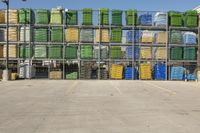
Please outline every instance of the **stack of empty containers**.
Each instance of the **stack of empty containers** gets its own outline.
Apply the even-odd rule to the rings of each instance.
[[[80,78],[83,79],[91,79],[92,72],[92,68],[93,64],[92,62],[82,62],[81,65],[81,69]]]
[[[169,13],[169,25],[172,26],[182,26],[183,22],[182,24],[182,14],[179,12],[172,11],[170,12]]]
[[[107,8],[101,8],[100,11],[100,15],[99,19],[100,25],[109,25],[109,9]]]
[[[122,79],[123,77],[123,65],[113,64],[112,63],[110,70],[110,72],[111,76],[110,74],[111,78],[112,79]]]
[[[112,10],[112,25],[119,26],[123,25],[122,24],[122,11],[120,10]]]
[[[126,25],[131,26],[132,26],[136,25],[137,19],[137,11],[135,10],[129,9],[131,10],[127,10],[126,13]]]
[[[133,31],[135,32],[131,31],[128,31],[126,34],[126,42],[128,43],[132,43],[134,40],[135,43],[139,43],[140,41],[141,35],[141,31],[137,30]],[[134,34],[133,35],[133,33],[134,33]]]
[[[0,24],[4,24],[5,22],[5,15],[4,11],[0,11]]]
[[[49,79],[55,79],[53,80],[62,79],[62,71],[53,71],[49,72]]]
[[[80,36],[80,41],[83,42],[93,42],[94,40],[93,41],[94,36],[94,32],[93,29],[81,29]]]
[[[46,28],[36,28],[38,29],[34,29],[34,42],[48,42],[48,29]]]
[[[159,63],[157,64],[155,64],[154,69],[154,79],[157,80],[165,80],[166,78],[166,68],[165,64]]]
[[[157,26],[162,26],[163,27],[167,25],[167,14],[164,12],[158,12],[155,14],[154,21],[154,25]]]
[[[114,43],[118,43],[122,42],[122,29],[120,28],[112,28],[111,33],[111,42]]]
[[[33,11],[30,9],[23,8],[18,11],[19,21],[20,24],[28,24],[33,23],[32,20],[33,22],[32,16],[33,18]]]
[[[107,46],[101,46],[99,51],[99,47],[94,47],[94,58],[97,59],[100,57],[100,59],[107,59],[108,58],[108,47]],[[99,52],[100,51],[100,52]],[[99,55],[100,54],[100,55]]]
[[[78,47],[75,45],[68,45],[70,46],[65,46],[65,58],[68,59],[77,59],[77,51]]]
[[[197,27],[198,25],[198,14],[196,10],[190,10],[185,13],[184,21],[184,25],[188,27]]]
[[[126,67],[125,70],[125,75],[124,73],[125,79],[137,79],[137,69],[134,67]]]
[[[78,64],[76,63],[69,63],[71,64],[66,64],[65,69],[66,75],[66,79],[68,79],[73,80],[78,78]]]
[[[82,45],[81,46],[81,54],[80,52],[81,56],[81,59],[89,59],[93,58],[93,46],[89,44],[88,45],[86,44]]]
[[[146,13],[145,13],[139,16],[139,19],[140,25],[145,26],[151,26],[153,23],[152,19],[153,21],[152,16],[152,14],[148,12]]]
[[[92,17],[93,19],[93,10],[90,8],[84,8],[82,12],[83,12],[82,19],[82,25],[92,25],[93,24],[92,19],[93,21]]]
[[[75,10],[70,10],[66,12],[66,25],[78,25],[78,12]]]
[[[144,80],[148,80],[152,79],[152,67],[150,63],[143,63],[141,64],[140,65],[140,70],[139,75],[140,73],[140,79]]]
[[[62,57],[62,46],[60,45],[52,45],[54,46],[50,46],[49,49],[49,54],[48,54],[50,59],[61,59]]]
[[[79,29],[77,28],[67,28],[66,31],[66,42],[69,42],[78,43],[79,39]]]
[[[122,51],[120,46],[111,46],[110,51],[110,58],[113,59],[121,59],[122,57]]]
[[[51,11],[50,25],[51,24],[62,24],[63,22],[63,17],[62,10],[61,9],[57,9],[53,8]]]
[[[9,9],[9,20],[8,20],[10,24],[18,24],[18,11],[13,9]],[[5,21],[7,24],[7,16],[6,14],[5,17]],[[7,15],[7,10],[6,9],[6,13]]]
[[[141,47],[140,54],[140,58],[143,59],[151,59],[152,57],[152,49],[149,47]]]
[[[101,29],[99,33],[99,29],[97,29],[96,32],[96,42],[108,43],[110,41],[110,37],[108,29]],[[101,40],[100,41],[100,39],[101,39]]]
[[[20,48],[20,52],[18,53],[20,53],[19,57],[22,58],[29,58],[30,56],[30,59],[33,55],[33,50],[32,45],[30,48],[29,45],[21,45]]]
[[[126,49],[126,58],[131,59],[135,58],[133,59],[139,59],[140,53],[140,48],[136,46],[135,47],[131,46],[128,46]]]
[[[185,68],[184,68],[181,66],[174,66],[176,67],[171,67],[170,79],[173,80],[183,80],[184,78],[184,74]]]
[[[51,30],[51,41],[54,42],[62,42],[63,40],[63,29],[60,27],[52,27]]]
[[[34,23],[39,24],[49,24],[49,11],[45,9],[37,9],[36,12],[36,17],[35,15],[36,22]]]

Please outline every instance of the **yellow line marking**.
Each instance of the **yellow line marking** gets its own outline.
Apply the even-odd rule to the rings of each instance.
[[[115,85],[114,85],[113,81],[110,81],[110,83],[117,91],[121,96],[122,94],[122,93],[120,89],[120,88]]]
[[[176,92],[165,88],[154,84],[149,82],[145,82],[145,83],[150,85],[156,88],[160,89],[165,92],[170,93],[172,95],[176,95]]]

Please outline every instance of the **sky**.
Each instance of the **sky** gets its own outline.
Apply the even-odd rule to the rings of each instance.
[[[135,9],[143,11],[166,11],[173,10],[180,11],[184,11],[195,8],[196,7],[200,4],[200,0],[27,0],[26,2],[22,2],[22,0],[10,0],[10,8],[24,8],[22,7],[38,9],[39,8],[45,8],[50,9],[59,6],[70,9],[74,9],[91,8],[96,9],[100,8],[119,9]],[[0,8],[5,8],[5,6],[1,1],[0,6]]]

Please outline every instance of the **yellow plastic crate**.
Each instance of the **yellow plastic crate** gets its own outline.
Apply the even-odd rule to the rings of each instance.
[[[140,64],[140,79],[144,80],[148,80],[152,79],[152,69],[151,64],[147,63],[142,63],[144,64]]]
[[[111,79],[122,79],[123,77],[123,65],[113,64],[112,63],[110,71],[111,75]]]
[[[155,48],[155,52],[154,50],[155,54],[154,52],[155,56],[155,59],[166,59],[166,48],[158,47],[160,48]]]
[[[152,53],[151,48],[147,47],[141,47],[141,50],[140,55],[141,59],[151,59],[152,57]]]
[[[167,38],[166,34],[167,36],[166,32],[159,32],[157,33],[156,42],[159,44],[166,44],[167,40]]]
[[[62,79],[62,72],[60,71],[51,71],[49,75],[49,78],[52,79]]]
[[[68,42],[72,42],[77,43],[79,40],[79,30],[76,28],[69,28],[67,29],[66,30],[66,41]]]
[[[16,42],[14,41],[18,41],[18,32],[16,27],[9,27],[9,41]],[[5,31],[5,35],[4,33],[5,37],[4,35],[6,41],[7,37],[7,30],[3,30]]]
[[[3,58],[3,46],[0,46],[0,58]]]
[[[16,44],[10,44],[9,47],[9,58],[16,58],[17,56],[17,48]],[[6,45],[4,45],[3,54],[4,58],[6,58],[6,52],[7,54],[6,49],[7,51]]]
[[[16,80],[17,78],[17,73],[11,73],[11,80]]]
[[[9,12],[9,23],[12,24],[17,24],[18,22],[18,11],[16,10],[10,9]],[[7,24],[7,15],[5,15],[5,21]],[[6,12],[7,14],[7,11]]]
[[[101,33],[102,31],[101,35],[102,37],[101,38],[101,42],[109,42],[110,38],[109,37],[109,31],[106,29],[101,29]],[[96,42],[99,42],[100,41],[99,37],[100,39],[100,33],[98,28],[96,31]]]
[[[0,11],[0,24],[4,24],[5,22],[5,15],[3,11]]]
[[[144,43],[153,43],[154,39],[154,33],[151,31],[146,30],[142,32],[142,37],[141,42]]]

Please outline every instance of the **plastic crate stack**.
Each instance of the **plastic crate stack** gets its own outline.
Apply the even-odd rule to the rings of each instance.
[[[166,48],[162,47],[155,47],[157,48],[153,48],[153,53],[154,59],[159,60],[161,60],[166,59],[167,55]]]
[[[52,27],[51,30],[51,41],[54,42],[62,42],[63,40],[63,29],[60,27]]]
[[[35,45],[34,53],[34,57],[37,58],[47,58],[47,46],[43,45]]]
[[[183,80],[184,78],[184,74],[185,68],[181,66],[177,66],[175,67],[171,67],[170,79],[173,80]]]
[[[36,23],[37,24],[49,24],[49,11],[45,9],[37,9],[36,12],[36,17],[35,15]]]
[[[194,74],[188,74],[187,73],[186,78],[188,81],[192,81],[197,80],[197,76]]]
[[[33,11],[31,9],[23,8],[18,11],[19,21],[20,24],[28,24],[33,23],[32,20],[33,22],[32,16],[33,18]]]
[[[93,10],[90,8],[84,8],[82,12],[83,12],[82,21],[82,25],[92,25],[93,24],[92,20],[93,16]]]
[[[147,26],[151,26],[153,23],[152,18],[152,14],[151,14],[147,12],[147,13],[140,15],[139,18],[140,25]]]
[[[154,25],[157,26],[162,26],[162,27],[167,25],[167,14],[164,12],[157,12],[154,17]]]
[[[154,41],[154,33],[152,31],[144,30],[142,33],[142,37],[141,42],[144,43],[153,43]]]
[[[196,10],[188,10],[190,11],[186,11],[185,14],[184,21],[184,25],[188,27],[197,27],[198,25],[198,14]]]
[[[197,56],[197,51],[195,47],[184,47],[183,52],[183,59],[186,60],[196,60]]]
[[[17,48],[16,44],[9,44],[9,49],[8,54],[10,58],[16,58],[17,56]],[[4,58],[8,57],[6,56],[7,50],[6,45],[4,45],[3,54]]]
[[[81,59],[92,59],[93,57],[93,46],[92,45],[88,45],[84,44],[85,45],[81,45]]]
[[[170,43],[173,44],[182,44],[183,42],[183,37],[181,31],[177,31],[173,30],[172,32],[171,30],[170,39]]]
[[[95,40],[93,39],[94,37],[94,33],[93,29],[81,29],[80,34],[80,42],[91,42],[91,43]]]
[[[107,59],[108,57],[108,47],[106,46],[101,46],[100,51],[100,58],[103,59]],[[97,59],[99,58],[99,47],[94,47],[94,58]]]
[[[48,29],[46,28],[36,28],[38,29],[34,29],[34,42],[48,42]]]
[[[66,25],[78,25],[78,11],[74,10],[71,10],[67,11],[65,15],[66,15]]]
[[[128,46],[126,50],[126,58],[131,59],[133,59],[133,55],[134,56],[134,60],[135,59],[139,59],[140,53],[140,48],[136,46],[135,46],[133,51],[133,46]]]
[[[141,47],[140,54],[140,58],[143,59],[151,59],[152,57],[152,51],[150,47]]]
[[[139,72],[140,76],[140,79],[145,80],[151,80],[152,78],[152,67],[150,63],[141,63],[140,66],[140,74]]]
[[[79,29],[77,28],[67,28],[66,31],[66,42],[71,42],[78,43],[79,39]]]
[[[117,46],[111,46],[110,53],[110,58],[113,59],[121,59],[122,58],[122,54],[121,47]]]
[[[31,33],[32,29],[30,32],[30,27],[26,27],[28,26],[24,27],[21,27],[20,30],[20,39],[18,39],[22,42],[29,42],[30,40],[30,36],[32,36],[32,31]],[[31,41],[32,41],[32,40],[31,39]]]
[[[13,9],[9,9],[9,21],[8,19],[9,24],[18,24],[18,11]],[[7,15],[5,15],[5,23],[7,23]],[[5,14],[7,14],[7,10],[6,9]]]
[[[132,43],[134,40],[135,43],[139,43],[140,41],[141,35],[141,31],[137,30],[136,31],[135,29],[134,34],[133,36],[133,31],[128,31],[126,34],[126,42],[128,43]]]
[[[62,71],[51,71],[49,74],[49,79],[57,79],[55,80],[59,79],[62,79]]]
[[[112,10],[112,25],[119,26],[123,25],[122,24],[122,11],[120,10]]]
[[[9,29],[9,32],[8,36],[10,37],[8,37],[10,42],[14,42],[18,41],[18,31],[17,27],[9,27],[8,31]],[[4,35],[6,41],[7,37],[7,35],[6,37],[7,33],[7,30],[6,29],[4,34],[5,36]]]
[[[112,63],[110,70],[110,72],[111,76],[110,74],[111,78],[112,79],[122,79],[123,77],[123,65],[113,64]]]
[[[157,32],[156,35],[156,43],[159,44],[166,44],[167,42],[167,33],[162,31],[161,32]]]
[[[54,45],[52,46],[50,46],[49,49],[49,54],[48,54],[50,59],[61,59],[62,57],[62,46],[57,45],[59,46]]]
[[[78,47],[75,45],[69,45],[71,46],[66,46],[65,49],[65,58],[68,59],[77,59],[77,53]]]
[[[154,69],[154,79],[157,80],[165,80],[166,78],[166,68],[165,64],[164,64],[158,63],[160,64],[155,64]]]
[[[80,78],[83,79],[91,79],[92,71],[92,67],[93,63],[91,62],[82,62],[81,65],[81,69]]]
[[[184,40],[184,44],[189,45],[193,45],[197,44],[197,37],[196,33],[192,32],[185,32],[183,36]]]
[[[118,43],[122,42],[122,29],[120,28],[112,28],[111,33],[111,42],[114,43]]]
[[[125,12],[126,14],[126,25],[132,26],[130,25],[136,25],[137,19],[137,11],[135,10],[130,9]]]
[[[137,79],[137,69],[134,67],[126,67],[125,70],[125,75],[124,73],[125,79]]]
[[[109,32],[108,29],[101,29],[99,33],[99,29],[96,30],[96,42],[100,42],[100,38],[101,38],[101,42],[103,42],[103,43],[108,43],[110,41],[110,35],[109,35]],[[101,34],[100,33],[101,32]],[[102,35],[100,36],[100,35]]]
[[[33,48],[31,47],[28,46],[30,45],[21,45],[20,48],[20,53],[19,57],[22,58],[29,58],[29,55],[31,59],[33,55]]]
[[[0,24],[4,24],[5,22],[5,15],[4,11],[0,11]]]
[[[107,8],[101,8],[100,11],[100,16],[99,21],[101,25],[109,25],[109,9]]]
[[[170,11],[169,14],[169,25],[172,26],[182,26],[183,25],[182,20],[182,14],[180,12]]]
[[[170,59],[173,60],[182,60],[183,58],[183,48],[181,47],[173,47],[175,48],[171,48],[170,53]]]
[[[74,80],[78,78],[78,64],[76,63],[69,63],[71,64],[66,64],[65,69],[66,75],[66,79]]]
[[[61,9],[57,9],[53,8],[51,11],[50,25],[51,24],[63,24],[63,17],[62,10]]]

